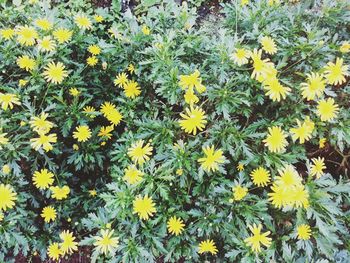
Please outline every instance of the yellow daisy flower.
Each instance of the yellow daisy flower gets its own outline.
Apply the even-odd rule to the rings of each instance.
[[[84,30],[86,29],[88,30],[92,28],[92,24],[90,20],[86,15],[81,13],[82,14],[77,14],[74,18],[74,20],[76,24],[79,28]]]
[[[207,122],[205,113],[201,108],[197,107],[190,106],[190,108],[186,108],[185,110],[187,114],[181,113],[180,115],[183,119],[178,121],[181,127],[182,131],[183,130],[187,133],[195,135],[197,134],[197,130],[201,131],[204,129]]]
[[[311,118],[307,117],[305,121],[302,124],[297,118],[297,123],[298,127],[296,128],[291,128],[290,131],[292,133],[292,137],[293,141],[297,141],[295,140],[299,139],[299,141],[302,145],[305,141],[307,141],[311,138],[313,130],[314,130],[314,122],[309,119]]]
[[[310,239],[311,235],[311,230],[310,226],[305,224],[302,224],[297,227],[297,235],[298,239],[302,240],[306,240]]]
[[[244,187],[240,185],[237,185],[232,188],[233,194],[233,198],[235,201],[239,201],[243,199],[247,194],[248,192],[248,188],[246,187]]]
[[[25,46],[32,46],[35,44],[35,40],[38,38],[38,34],[36,30],[34,28],[27,25],[23,26],[19,26],[16,30],[17,38],[18,43]]]
[[[106,229],[108,230],[101,230],[101,235],[99,236],[95,236],[94,239],[95,240],[94,244],[96,251],[97,251],[106,255],[109,253],[112,254],[114,253],[115,248],[117,248],[119,244],[119,238],[117,237],[113,237],[114,231],[115,230],[110,230]]]
[[[47,253],[50,259],[54,260],[58,260],[63,253],[58,243],[53,243],[48,247],[47,252]]]
[[[4,164],[6,165],[3,165],[2,170],[3,174],[7,175],[11,172],[11,168],[8,164]]]
[[[61,232],[61,234],[59,235],[62,241],[60,245],[61,249],[63,254],[69,254],[73,252],[78,250],[78,243],[74,240],[76,239],[73,235],[73,233],[68,230],[64,230],[66,231]]]
[[[193,89],[187,89],[185,93],[184,98],[186,103],[192,105],[198,102],[199,100],[199,99],[194,93]]]
[[[141,181],[144,174],[144,173],[139,170],[133,165],[129,165],[127,169],[124,170],[124,180],[126,180],[130,185],[135,184]]]
[[[291,89],[288,87],[283,86],[280,82],[276,77],[271,77],[273,78],[268,78],[263,82],[263,86],[266,91],[266,96],[269,96],[270,99],[274,101],[278,101],[278,103],[281,99],[285,99],[288,94],[290,94]]]
[[[13,109],[13,105],[21,105],[21,103],[18,98],[16,94],[6,93],[5,94],[1,93],[0,94],[0,101],[1,107],[3,110],[7,110],[8,108]]]
[[[324,69],[325,69],[325,77],[328,83],[332,85],[339,85],[343,84],[346,80],[345,76],[349,75],[348,69],[348,65],[343,65],[343,59],[341,58],[337,58],[335,64],[332,62],[328,62]]]
[[[52,36],[46,36],[41,39],[38,39],[38,47],[39,51],[46,52],[50,52],[55,50],[56,46],[56,45],[54,41],[51,37]]]
[[[51,29],[53,25],[52,24],[48,19],[43,18],[35,20],[35,25],[42,29],[43,30],[49,30]]]
[[[132,160],[135,164],[137,164],[141,165],[151,158],[149,156],[152,154],[153,148],[154,147],[150,146],[150,143],[148,143],[144,146],[143,147],[144,141],[142,140],[138,140],[137,142],[133,143],[129,149],[128,150],[128,155]]]
[[[17,195],[15,191],[14,193],[12,186],[11,186],[7,184],[0,184],[0,212],[2,211],[4,212],[9,209],[11,209],[14,207],[15,203],[14,201],[18,200],[17,199]]]
[[[148,197],[147,195],[142,198],[143,197],[136,197],[134,201],[133,202],[133,213],[138,215],[142,220],[148,220],[150,216],[151,218],[155,212],[156,214],[156,210],[155,205],[151,197]]]
[[[321,119],[321,121],[331,121],[335,118],[336,118],[339,111],[338,105],[336,104],[335,103],[333,98],[329,98],[325,100],[324,99],[319,101],[318,104],[316,113]]]
[[[8,40],[12,39],[15,34],[15,30],[14,30],[10,28],[3,28],[5,29],[1,29],[0,32],[0,36],[6,40]]]
[[[288,145],[288,143],[286,139],[287,135],[285,133],[281,128],[277,126],[273,126],[268,128],[269,134],[268,134],[266,139],[264,140],[263,141],[266,147],[268,147],[269,151],[276,153],[280,153],[284,151],[286,146]]]
[[[77,127],[76,126],[76,131],[73,132],[73,137],[75,140],[76,138],[78,142],[84,142],[88,140],[91,136],[91,132],[90,128],[86,125],[81,125]]]
[[[31,143],[31,147],[38,151],[41,147],[47,152],[53,149],[52,143],[56,143],[57,142],[57,138],[56,134],[41,134],[43,133],[39,134],[39,138],[36,138],[30,139]]]
[[[206,87],[203,85],[202,84],[202,80],[200,77],[200,72],[197,70],[195,70],[195,72],[189,75],[180,75],[180,79],[179,84],[180,87],[185,90],[188,89],[192,89],[193,91],[194,87],[196,89],[198,93],[204,93],[202,92],[206,91]]]
[[[254,49],[250,56],[253,62],[253,71],[251,75],[251,78],[255,78],[261,82],[267,78],[267,76],[272,79],[276,77],[276,75],[277,71],[275,70],[274,65],[269,59],[263,59],[261,58],[262,54],[262,50],[260,49],[261,50]]]
[[[65,69],[64,63],[58,62],[55,64],[54,62],[50,62],[45,68],[43,75],[47,82],[50,82],[56,84],[61,84],[64,79],[64,78],[68,76],[68,72]]]
[[[340,47],[339,49],[341,51],[339,52],[346,53],[350,52],[350,45],[349,41],[344,41]]]
[[[200,158],[199,157],[198,162],[201,163],[201,168],[206,171],[208,172],[213,171],[213,172],[218,170],[219,168],[219,164],[221,164],[225,162],[225,158],[221,149],[215,150],[213,145],[211,146],[203,147],[203,151],[205,155],[205,157]]]
[[[101,105],[101,109],[100,110],[104,117],[108,120],[114,125],[118,125],[121,121],[123,117],[121,113],[118,110],[115,105],[109,102],[106,102]]]
[[[33,130],[34,131],[40,134],[47,134],[51,129],[54,125],[53,123],[47,120],[48,114],[43,112],[38,116],[33,116],[29,122],[30,126]]]
[[[52,192],[52,198],[56,199],[57,200],[62,200],[68,197],[68,196],[70,192],[70,188],[67,186],[60,187],[58,186],[51,186],[50,189]]]
[[[208,252],[212,254],[212,255],[216,255],[218,251],[218,250],[214,241],[212,240],[207,239],[207,240],[200,242],[199,246],[198,247],[198,253],[201,254]]]
[[[185,224],[184,224],[182,219],[175,216],[174,216],[170,218],[167,223],[168,232],[177,236],[183,232]]]
[[[317,158],[313,158],[311,159],[312,163],[310,167],[310,174],[311,176],[315,176],[317,179],[321,177],[324,173],[324,171],[322,170],[326,169],[326,166],[324,162],[324,158],[319,157]]]
[[[116,77],[114,81],[114,84],[115,86],[124,87],[129,80],[128,81],[128,76],[124,73],[119,73]]]
[[[144,35],[150,35],[150,29],[145,25],[142,26],[142,31]]]
[[[35,60],[31,58],[27,55],[23,55],[23,56],[17,58],[16,62],[18,66],[22,69],[25,69],[27,71],[33,70],[35,68],[36,64]]]
[[[231,58],[234,62],[236,64],[239,66],[241,66],[248,63],[248,60],[250,56],[250,51],[244,48],[236,48],[235,52],[231,54]]]
[[[271,37],[265,36],[260,39],[261,46],[262,44],[262,49],[267,53],[272,55],[273,54],[277,53],[277,49],[276,45],[274,41]]]
[[[99,46],[97,45],[91,45],[88,47],[88,51],[93,55],[99,55],[101,52],[101,50]]]
[[[269,171],[262,167],[259,167],[252,171],[250,175],[254,184],[258,186],[266,186],[270,181],[270,173]]]
[[[272,232],[268,231],[264,233],[261,233],[262,227],[262,226],[260,223],[259,225],[253,224],[254,225],[249,225],[248,227],[252,233],[252,236],[249,237],[244,240],[247,245],[250,246],[253,251],[254,252],[259,253],[257,252],[261,252],[261,245],[265,246],[267,249],[271,244],[272,239],[269,237],[267,236]]]
[[[111,126],[105,126],[105,127],[103,126],[101,127],[99,132],[98,135],[100,137],[104,137],[102,138],[109,140],[107,139],[111,139],[112,135],[111,133],[114,129],[114,125],[109,125]]]
[[[103,22],[104,18],[100,15],[94,15],[94,20],[98,23],[99,23]]]
[[[73,31],[64,28],[60,28],[56,30],[53,33],[54,38],[58,41],[59,44],[62,44],[70,41],[71,37],[72,37]]]
[[[44,207],[42,211],[41,216],[47,224],[48,223],[51,221],[54,221],[56,218],[57,214],[55,208],[54,208],[51,206],[48,206]]]
[[[127,81],[123,87],[126,97],[130,98],[134,99],[132,98],[138,97],[141,93],[140,87],[139,87],[137,82],[135,81],[129,80],[131,81]]]
[[[305,83],[301,83],[301,85],[302,97],[308,101],[313,100],[317,98],[322,96],[324,92],[326,84],[322,74],[314,73],[312,72],[311,74],[307,74],[307,82]]]
[[[40,171],[36,171],[34,172],[32,180],[33,180],[33,184],[39,189],[43,189],[44,190],[48,188],[53,184],[54,180],[54,174],[50,172],[46,169],[41,169]]]

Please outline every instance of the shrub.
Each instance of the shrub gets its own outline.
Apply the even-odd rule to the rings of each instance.
[[[349,192],[348,166],[350,138],[349,86],[350,22],[349,5],[345,2],[326,1],[317,5],[308,2],[294,3],[270,1],[222,3],[220,13],[204,19],[197,14],[197,7],[206,1],[190,1],[180,6],[173,1],[143,1],[133,10],[122,10],[122,4],[115,0],[109,8],[96,8],[85,0],[57,3],[31,1],[27,3],[15,1],[1,5],[0,96],[0,164],[2,168],[0,187],[0,261],[11,262],[20,253],[29,259],[34,255],[55,260],[68,258],[82,246],[91,247],[92,262],[179,262],[238,262],[345,262],[349,256]]]

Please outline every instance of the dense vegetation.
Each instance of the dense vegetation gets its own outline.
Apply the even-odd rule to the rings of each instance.
[[[85,246],[91,248],[92,262],[205,262],[346,262],[350,256],[349,227],[350,185],[349,181],[350,133],[350,5],[345,1],[325,1],[321,3],[271,0],[253,1],[245,0],[223,2],[217,13],[202,18],[197,9],[206,5],[206,1],[190,1],[179,4],[170,0],[142,1],[131,10],[115,0],[106,8],[99,8],[86,1],[22,1],[0,1],[0,262],[13,262],[19,253],[29,260],[34,257],[58,261],[68,258]]]

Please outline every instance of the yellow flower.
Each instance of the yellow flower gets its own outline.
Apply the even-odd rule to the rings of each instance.
[[[73,32],[67,29],[63,28],[56,29],[53,33],[54,38],[58,41],[58,43],[62,44],[66,42],[69,42],[72,36]]]
[[[38,38],[38,34],[36,30],[32,27],[25,25],[26,26],[21,26],[17,28],[16,32],[17,36],[17,40],[21,45],[28,46],[32,46],[35,44],[35,40]]]
[[[140,171],[134,166],[133,165],[129,165],[127,169],[124,170],[124,180],[125,180],[130,184],[135,184],[141,181],[144,174]]]
[[[58,260],[61,255],[63,255],[63,253],[58,243],[53,243],[48,247],[47,252],[47,253],[50,258],[50,259],[54,260]]]
[[[249,237],[244,240],[247,245],[250,246],[253,251],[257,253],[257,252],[261,252],[261,245],[265,246],[267,249],[271,244],[271,240],[273,240],[269,237],[267,236],[272,232],[268,231],[264,233],[261,233],[262,227],[262,225],[260,224],[258,225],[254,224],[251,226],[250,224],[248,227],[252,233],[253,235]]]
[[[339,52],[346,53],[350,52],[350,45],[349,41],[344,41],[340,47],[339,49],[341,51]]]
[[[200,242],[198,249],[198,253],[201,254],[208,252],[214,255],[216,255],[218,251],[216,245],[214,241],[212,240],[207,239],[207,240]]]
[[[35,25],[42,29],[43,30],[50,30],[52,28],[52,24],[49,20],[42,18],[44,19],[39,19],[35,20]]]
[[[38,47],[39,51],[45,51],[43,52],[50,51],[54,51],[56,47],[56,45],[54,41],[51,37],[52,36],[46,36],[41,39],[38,40]]]
[[[247,194],[248,192],[248,188],[244,187],[241,186],[241,185],[237,185],[232,188],[233,193],[233,197],[235,201],[239,201],[243,199]]]
[[[206,146],[208,147],[203,147],[203,151],[205,155],[205,157],[200,158],[199,157],[198,162],[201,163],[201,168],[206,171],[208,172],[213,171],[213,172],[218,170],[219,168],[219,164],[221,164],[225,162],[225,158],[221,149],[216,150],[215,151],[214,146]]]
[[[79,96],[81,93],[77,88],[73,87],[74,88],[70,88],[69,91],[70,95],[74,96],[75,97]]]
[[[241,6],[244,6],[249,4],[249,0],[241,0]]]
[[[205,113],[201,108],[197,107],[190,106],[190,108],[186,108],[185,110],[187,114],[181,113],[180,115],[183,119],[178,121],[181,127],[182,131],[183,129],[187,133],[195,135],[197,134],[197,128],[200,132],[204,129],[207,122]]]
[[[40,134],[47,134],[51,129],[54,126],[53,123],[47,120],[48,114],[43,112],[39,115],[41,116],[33,116],[29,122],[30,126],[33,130],[34,131]]]
[[[104,117],[106,117],[112,124],[117,125],[120,123],[123,117],[122,115],[117,109],[115,105],[109,102],[105,102],[105,103],[101,105],[101,109],[100,110]]]
[[[42,218],[44,218],[44,221],[47,223],[51,222],[49,221],[54,221],[56,218],[56,214],[57,216],[56,212],[55,208],[54,208],[51,206],[47,206],[43,208],[41,215]]]
[[[112,254],[114,253],[114,249],[117,247],[118,247],[119,242],[119,238],[117,237],[113,237],[114,230],[101,230],[101,236],[95,236],[94,238],[95,240],[94,245],[96,249],[99,253],[103,253],[103,254],[107,255],[108,252]]]
[[[132,161],[136,164],[142,165],[144,163],[151,158],[148,156],[152,154],[153,147],[148,143],[144,146],[143,147],[144,141],[142,140],[138,140],[137,142],[133,143],[129,149],[128,150],[128,156],[131,157]]]
[[[242,163],[238,163],[237,167],[236,167],[238,171],[244,171],[244,165]]]
[[[103,22],[104,18],[100,15],[94,15],[94,20],[98,23],[99,23]]]
[[[111,139],[112,135],[111,133],[114,129],[114,125],[109,125],[111,126],[101,127],[99,132],[98,135],[100,137],[106,138],[107,139]]]
[[[6,133],[0,133],[0,149],[2,149],[1,145],[5,145],[8,144],[9,141],[8,138],[4,137],[8,134]]]
[[[14,200],[15,202],[17,199],[16,195],[17,196],[16,192],[13,191],[12,186],[11,186],[7,184],[0,184],[0,213],[1,211],[5,212],[8,209],[12,209],[15,204]]]
[[[11,172],[11,168],[8,164],[4,164],[6,165],[3,165],[2,170],[2,172],[6,175],[7,175]]]
[[[114,84],[115,86],[124,87],[128,81],[128,76],[124,73],[119,73],[116,77],[114,81]]]
[[[86,63],[90,66],[95,66],[98,62],[98,58],[95,56],[91,56],[86,59]]]
[[[280,175],[276,177],[275,180],[276,185],[280,185],[284,187],[285,188],[296,186],[301,184],[302,179],[298,173],[292,165],[285,165],[282,169],[278,170],[279,174]]]
[[[79,243],[75,242],[75,238],[72,233],[68,230],[64,230],[66,231],[61,232],[61,234],[59,235],[62,241],[60,245],[61,245],[61,249],[63,254],[69,253],[69,254],[77,250],[78,250],[78,244]]]
[[[319,148],[321,149],[325,147],[325,144],[327,140],[325,139],[327,138],[320,138],[319,141]]]
[[[261,82],[266,79],[267,75],[271,79],[276,77],[276,75],[277,71],[275,70],[274,65],[269,59],[263,59],[261,58],[262,54],[262,50],[260,49],[261,50],[254,49],[250,56],[253,62],[253,67],[254,69],[251,75],[251,77],[257,79]]]
[[[52,198],[55,198],[57,200],[61,200],[67,198],[67,197],[70,192],[70,188],[67,186],[60,187],[58,186],[51,186],[50,189],[52,192]]]
[[[45,68],[45,70],[43,74],[46,81],[56,84],[61,84],[64,79],[64,78],[68,76],[68,72],[65,69],[64,63],[58,62],[55,64],[54,62],[50,62]]]
[[[183,222],[184,221],[180,218],[176,218],[178,217],[174,216],[170,218],[167,223],[168,231],[171,234],[175,234],[177,236],[182,233],[185,225]]]
[[[54,174],[50,172],[46,169],[41,169],[39,173],[39,171],[35,171],[33,175],[33,184],[39,189],[46,189],[50,187],[53,183],[54,181],[53,176],[54,178]]]
[[[285,151],[285,147],[289,144],[288,143],[286,139],[287,135],[285,133],[281,128],[277,126],[272,126],[274,127],[268,128],[269,133],[266,139],[264,140],[263,141],[270,151],[276,153],[280,153],[284,151]]]
[[[21,105],[21,103],[18,98],[16,94],[6,93],[5,94],[1,93],[0,94],[0,101],[1,107],[3,110],[7,110],[8,108],[13,109],[13,105]]]
[[[95,112],[96,114],[96,109],[94,107],[90,106],[85,106],[83,109],[83,113],[84,113],[89,116],[89,117],[93,119],[94,118],[96,117]]]
[[[281,99],[285,99],[288,94],[290,93],[291,89],[282,85],[279,80],[275,77],[271,77],[273,78],[267,78],[263,83],[264,89],[266,90],[266,94],[268,97],[274,101],[278,101],[278,103]]]
[[[250,51],[244,48],[236,48],[235,52],[231,54],[231,58],[234,62],[236,64],[239,66],[241,66],[248,63],[248,60],[250,56]],[[246,0],[248,1],[250,0]]]
[[[36,138],[30,139],[32,148],[34,148],[37,152],[41,147],[47,152],[53,149],[52,143],[56,143],[57,142],[57,138],[56,134],[41,134],[43,133],[39,134],[39,138]]]
[[[25,69],[27,71],[33,70],[35,68],[36,64],[35,60],[31,58],[27,55],[23,55],[23,56],[17,58],[16,62],[18,66],[22,69]]]
[[[79,28],[84,30],[86,29],[88,30],[92,28],[92,24],[89,18],[84,14],[77,14],[74,18],[74,20],[76,24]]]
[[[28,82],[28,80],[20,79],[19,82],[19,86],[21,87],[25,86]]]
[[[133,202],[133,213],[138,215],[142,220],[148,220],[156,211],[155,205],[151,197],[148,197],[147,195],[142,198],[143,197],[136,197],[134,201]]]
[[[5,39],[8,40],[12,39],[15,34],[15,30],[14,30],[10,28],[3,28],[5,29],[1,29],[0,32],[0,36]]]
[[[306,240],[310,239],[311,235],[311,231],[310,226],[305,224],[302,224],[297,227],[297,235],[298,239],[302,240]]]
[[[101,50],[99,46],[97,45],[91,45],[88,47],[88,51],[93,55],[99,55],[101,52]]]
[[[261,46],[262,44],[262,49],[267,53],[272,55],[273,54],[277,53],[277,49],[276,45],[274,41],[271,37],[265,36],[260,39]]]
[[[140,95],[141,92],[140,87],[139,87],[137,82],[135,81],[129,80],[131,81],[127,81],[125,85],[123,86],[126,97],[134,99],[132,98],[134,98]]]
[[[203,85],[202,84],[202,80],[200,77],[200,72],[197,70],[195,70],[195,72],[189,75],[180,75],[180,77],[179,86],[183,89],[192,89],[193,91],[194,87],[196,89],[198,93],[204,93],[202,92],[206,91],[206,87]]]
[[[330,121],[337,117],[337,115],[339,111],[338,105],[334,103],[334,99],[333,98],[329,98],[326,100],[321,100],[318,102],[317,111],[316,110],[317,115],[321,118],[321,121]]]
[[[97,196],[97,191],[94,189],[90,190],[89,191],[89,195],[93,197]]]
[[[135,72],[135,68],[133,64],[129,64],[127,70],[132,74]]]
[[[312,72],[311,74],[307,74],[307,82],[305,83],[301,83],[302,97],[308,101],[313,100],[323,95],[325,88],[326,84],[322,74],[314,73]]]
[[[259,167],[252,171],[250,175],[252,179],[254,184],[258,186],[266,186],[270,181],[270,172],[264,168],[263,167]]]
[[[198,102],[199,100],[199,99],[194,93],[193,89],[187,89],[185,93],[184,98],[186,103],[192,105]]]
[[[274,5],[278,5],[280,2],[280,0],[268,0],[268,5],[270,6]]]
[[[312,163],[313,163],[310,167],[310,175],[312,176],[316,176],[317,179],[321,177],[324,173],[323,170],[326,169],[326,166],[324,162],[324,158],[319,157],[317,158],[312,158]]]
[[[305,121],[302,124],[297,118],[297,123],[298,127],[296,128],[291,128],[290,131],[292,133],[292,137],[293,141],[297,141],[295,140],[299,139],[299,141],[302,145],[305,141],[307,141],[311,138],[313,130],[314,130],[314,125],[313,120],[312,122],[308,116]]]
[[[85,125],[81,125],[77,127],[76,126],[76,131],[73,132],[73,137],[75,140],[76,138],[78,142],[84,142],[88,140],[91,136],[91,131],[89,127]]]
[[[338,85],[343,84],[346,80],[345,76],[348,76],[349,74],[348,69],[348,65],[343,65],[343,59],[341,58],[337,58],[335,64],[331,62],[328,62],[324,69],[325,69],[325,77],[328,83],[332,85]]]
[[[181,176],[183,173],[183,169],[177,169],[176,171],[176,175],[177,175]]]
[[[145,24],[144,26],[143,24],[142,29],[143,34],[148,35],[150,34],[150,30]]]

